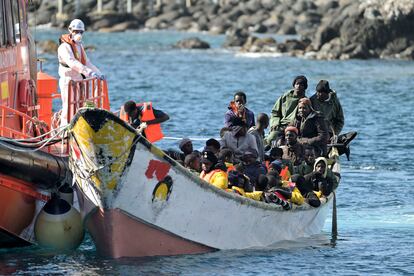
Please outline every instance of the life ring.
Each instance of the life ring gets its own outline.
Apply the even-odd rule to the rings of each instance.
[[[18,89],[18,96],[19,102],[17,106],[19,111],[26,114],[30,116],[35,116],[37,115],[36,108],[36,85],[35,87],[34,82],[35,81],[31,80],[24,79],[19,82]],[[32,108],[31,110],[29,109]]]

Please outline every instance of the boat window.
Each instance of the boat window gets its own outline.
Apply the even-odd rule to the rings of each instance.
[[[11,0],[12,10],[13,21],[14,31],[14,38],[16,43],[20,42],[21,38],[21,28],[20,23],[21,23],[20,19],[19,8],[19,1],[13,0]]]
[[[3,1],[0,0],[0,13],[1,17],[0,24],[0,47],[2,47],[6,44],[5,41],[6,41],[5,37],[6,31],[5,32],[5,27],[4,18],[5,20],[3,5]]]

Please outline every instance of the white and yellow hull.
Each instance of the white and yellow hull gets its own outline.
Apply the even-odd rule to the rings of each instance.
[[[199,253],[215,250],[256,248],[267,247],[284,240],[292,240],[313,235],[321,232],[329,210],[329,204],[325,203],[318,208],[314,208],[307,205],[295,206],[287,212],[277,205],[254,201],[216,188],[192,174],[138,134],[127,124],[107,111],[95,109],[86,109],[79,112],[71,124],[71,139],[70,164],[79,192],[81,208],[89,230],[100,253],[111,257],[165,255]]]

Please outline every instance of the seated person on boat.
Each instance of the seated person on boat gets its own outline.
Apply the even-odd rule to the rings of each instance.
[[[207,140],[205,146],[205,150],[207,150],[211,151],[218,157],[221,147],[221,146],[220,142],[213,138],[211,138]]]
[[[258,157],[257,153],[253,151],[247,151],[243,154],[242,158],[242,162],[244,169],[244,174],[248,176],[252,185],[255,186],[257,185],[257,182],[260,175],[265,175],[267,171],[265,167],[261,162],[257,161]]]
[[[201,171],[200,154],[199,152],[192,152],[185,157],[184,164],[185,167],[190,170],[190,171],[198,176],[199,175]]]
[[[241,196],[242,196],[255,200],[260,201],[263,192],[261,191],[256,191],[252,190],[252,188],[249,182],[249,178],[238,170],[233,170],[229,172],[228,177],[229,182],[228,184],[229,188],[226,190],[229,192],[235,193]]]
[[[264,160],[265,146],[264,142],[265,132],[269,124],[269,118],[267,114],[263,113],[259,113],[257,117],[256,126],[251,127],[248,131],[248,133],[252,134],[255,138],[258,150],[259,160],[261,162],[265,161]]]
[[[293,124],[298,130],[298,142],[303,145],[308,145],[314,147],[316,151],[318,156],[323,156],[327,154],[328,133],[325,121],[323,115],[316,111],[312,109],[311,101],[307,98],[303,98],[299,100],[299,101],[295,120]]]
[[[224,148],[220,150],[219,155],[219,161],[226,165],[227,172],[234,170],[234,154],[232,150],[227,148]]]
[[[307,183],[311,186],[313,191],[315,191],[318,197],[327,196],[335,189],[337,188],[338,184],[337,178],[335,176],[332,171],[328,168],[328,164],[327,159],[323,157],[320,157],[315,160],[314,168],[313,172],[310,173],[304,176]]]
[[[237,91],[234,95],[234,99],[230,103],[228,107],[228,111],[225,113],[225,117],[224,122],[225,127],[230,127],[234,118],[239,118],[245,122],[247,126],[248,129],[254,126],[255,122],[254,113],[246,107],[247,99],[247,98],[246,94],[242,91]]]
[[[216,187],[222,189],[227,189],[228,183],[227,173],[222,169],[222,164],[219,164],[218,159],[214,153],[210,151],[203,151],[201,157],[201,168],[202,170],[200,174],[200,178],[204,179],[206,181]]]
[[[234,118],[232,121],[231,131],[226,132],[221,140],[220,145],[221,143],[221,148],[229,148],[234,152],[236,160],[240,160],[246,151],[253,151],[257,152],[258,151],[256,142],[255,137],[251,134],[247,133],[247,127],[246,123],[239,118]]]
[[[299,132],[297,128],[293,126],[289,126],[284,129],[285,134],[285,138],[286,144],[287,145],[281,146],[283,152],[282,159],[284,160],[288,160],[295,166],[299,165],[302,162],[304,158],[304,147],[298,140],[298,136]]]
[[[188,138],[184,138],[180,140],[179,146],[180,152],[174,149],[170,149],[165,152],[169,155],[169,156],[175,160],[184,162],[187,155],[191,154],[193,151],[193,145],[192,141]]]
[[[304,155],[304,159],[299,165],[295,166],[294,165],[293,172],[294,174],[298,174],[304,176],[312,172],[314,168],[315,158],[316,160],[316,155],[315,151],[313,147],[307,146],[305,149]]]

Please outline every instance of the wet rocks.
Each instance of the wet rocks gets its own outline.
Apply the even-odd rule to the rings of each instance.
[[[414,1],[410,0],[261,0],[192,0],[191,6],[186,6],[186,1],[133,1],[132,13],[126,13],[126,2],[117,0],[105,0],[102,12],[97,13],[96,1],[90,0],[81,1],[77,7],[75,1],[66,1],[63,10],[67,17],[57,17],[57,4],[52,0],[37,1],[30,9],[32,13],[36,12],[36,23],[31,19],[30,24],[51,24],[57,26],[66,27],[72,18],[79,17],[85,21],[89,29],[107,32],[116,32],[131,29],[169,29],[183,31],[207,31],[212,34],[226,34],[225,47],[242,47],[244,51],[276,51],[298,55],[302,53],[308,57],[324,59],[371,58],[410,58],[412,51],[410,47],[414,44]],[[248,39],[257,33],[261,33],[298,36],[296,40],[279,43],[274,47],[273,42],[265,43],[260,40]]]
[[[206,42],[201,40],[201,39],[194,37],[193,38],[189,38],[178,41],[175,45],[176,48],[185,49],[206,49],[210,48],[210,45]]]
[[[46,41],[42,41],[36,42],[36,45],[39,50],[39,53],[51,53],[55,54],[57,52],[58,46],[57,42],[56,42],[52,40],[44,40]]]

